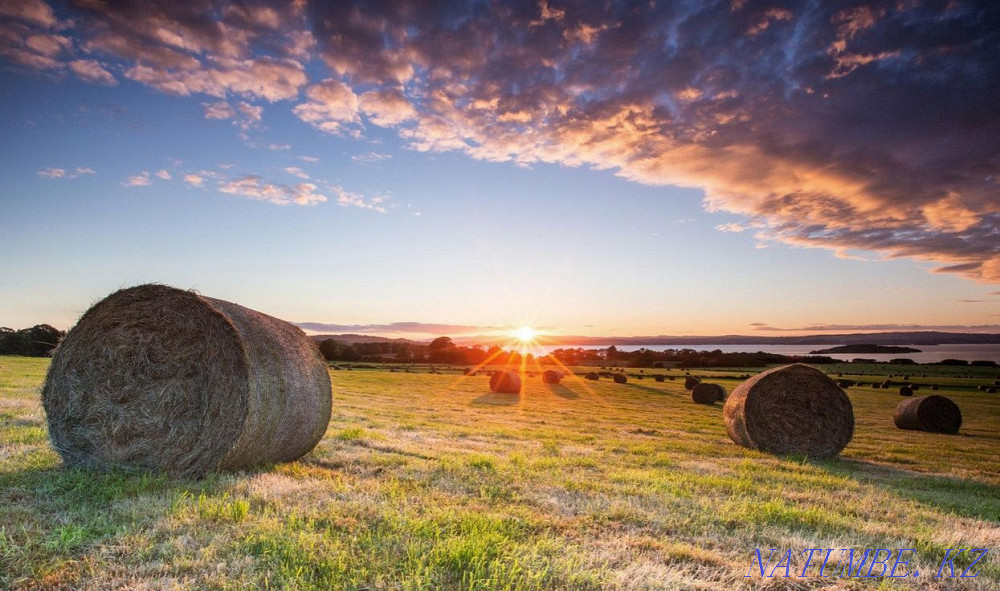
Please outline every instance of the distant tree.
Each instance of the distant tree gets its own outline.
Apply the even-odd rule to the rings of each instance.
[[[361,360],[361,354],[351,345],[347,345],[349,346],[342,347],[339,352],[340,360],[347,361],[357,361]]]
[[[320,343],[319,348],[321,353],[326,360],[329,361],[339,360],[339,356],[341,351],[341,344],[337,341],[333,339],[326,339]]]
[[[453,361],[456,346],[450,338],[446,336],[435,338],[428,346],[428,350],[430,361],[434,363],[443,363]]]
[[[40,324],[26,330],[30,349],[30,355],[37,356],[49,356],[62,339],[65,333],[47,324]]]

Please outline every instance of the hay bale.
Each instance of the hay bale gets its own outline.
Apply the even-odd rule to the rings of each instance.
[[[686,377],[684,385],[686,390],[691,390],[701,382],[700,378],[694,377]]]
[[[945,397],[937,395],[929,395],[910,399],[900,402],[895,409],[894,420],[896,427],[902,429],[941,433],[957,433],[962,423],[962,418],[960,409],[953,401]]]
[[[904,396],[912,396],[913,394],[913,389],[910,387],[905,385],[900,387],[899,391],[899,395]]]
[[[594,372],[588,372],[585,376],[586,380],[598,381],[599,377],[598,373]]]
[[[987,393],[993,394],[997,393],[997,389],[993,387],[991,387],[986,390]]]
[[[562,372],[554,370],[545,370],[542,374],[542,379],[544,383],[549,384],[558,384],[561,380],[563,376]]]
[[[517,373],[510,371],[497,371],[491,376],[490,383],[490,390],[495,393],[500,393],[515,394],[520,393],[522,386],[520,377]]]
[[[920,385],[918,384],[909,384],[910,387],[913,392],[919,391],[920,389]]]
[[[666,378],[662,375],[656,375],[655,377],[654,375],[654,380],[657,382],[664,382]]]
[[[854,416],[850,401],[841,388],[820,370],[801,364],[794,364],[765,371],[740,384],[729,396],[723,410],[728,434],[734,442],[745,447],[779,454],[800,453],[815,457],[835,456],[850,442],[854,431]]]
[[[627,383],[628,379],[625,374],[618,373],[613,376],[613,381],[618,384],[623,384]]]
[[[716,402],[725,400],[726,393],[724,388],[721,385],[708,383],[698,383],[691,391],[694,403],[710,405]]]
[[[931,385],[929,390],[936,391],[939,389],[939,386],[935,385]]]
[[[115,292],[88,310],[54,353],[42,393],[51,441],[67,465],[102,468],[113,466],[162,470],[172,474],[197,477],[215,470],[243,469],[264,463],[295,460],[312,450],[325,433],[331,415],[331,387],[328,369],[315,343],[294,325],[232,303],[161,285],[144,285]]]

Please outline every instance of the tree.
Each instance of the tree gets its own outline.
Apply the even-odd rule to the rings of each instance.
[[[341,347],[340,343],[333,339],[326,339],[320,343],[319,348],[322,355],[328,361],[333,361],[338,359],[341,351]]]
[[[450,362],[454,356],[453,354],[456,348],[450,337],[444,336],[434,339],[428,346],[430,362],[437,363]]]

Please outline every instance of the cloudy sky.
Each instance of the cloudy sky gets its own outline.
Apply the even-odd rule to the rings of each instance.
[[[18,328],[45,321],[67,329],[89,304],[120,287],[154,280],[227,299],[316,329],[412,336],[490,332],[526,322],[556,333],[597,335],[751,333],[937,327],[1000,331],[1000,4],[985,2],[588,2],[185,2],[0,0],[0,325]]]

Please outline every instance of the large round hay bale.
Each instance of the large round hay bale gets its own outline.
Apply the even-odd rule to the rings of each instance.
[[[894,422],[898,429],[915,430],[942,433],[957,433],[962,423],[961,410],[951,399],[937,395],[931,395],[908,399],[901,402],[897,405],[894,415]]]
[[[613,381],[618,384],[623,384],[627,383],[628,379],[625,374],[617,373],[613,376]]]
[[[664,382],[666,378],[665,376],[661,375],[657,375],[653,377],[656,382]]]
[[[691,390],[701,382],[700,378],[696,377],[686,377],[684,385],[685,389]]]
[[[115,292],[89,309],[74,326],[54,354],[42,393],[51,441],[67,465],[102,468],[112,466],[163,470],[173,474],[198,477],[212,470],[242,469],[265,463],[295,460],[310,451],[324,435],[331,415],[331,388],[328,370],[316,344],[294,325],[232,303],[161,285],[144,285]]]
[[[520,377],[517,373],[510,371],[497,371],[491,376],[490,383],[490,388],[493,393],[502,393],[515,394],[520,393],[522,386]]]
[[[705,383],[703,382],[696,385],[691,391],[693,401],[697,403],[710,405],[716,402],[725,400],[726,393],[724,388],[720,384]]]
[[[911,396],[913,395],[913,391],[911,387],[909,386],[902,386],[899,390],[899,395],[904,396]]]
[[[585,376],[586,380],[598,381],[600,376],[595,372],[588,372]]]
[[[795,364],[765,371],[741,383],[729,396],[723,410],[728,434],[734,442],[745,447],[779,454],[799,453],[814,457],[836,456],[850,441],[854,431],[854,416],[850,401],[841,388],[821,371],[807,365]]]
[[[561,380],[563,376],[562,372],[555,370],[545,370],[542,374],[542,379],[544,383],[549,384],[558,384]]]

